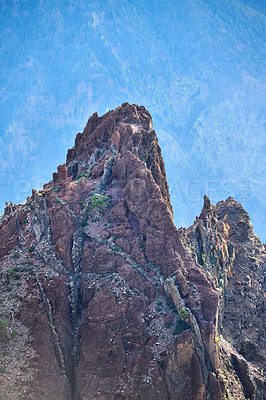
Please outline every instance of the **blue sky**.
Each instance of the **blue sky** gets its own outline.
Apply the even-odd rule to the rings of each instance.
[[[23,202],[34,187],[38,189],[51,178],[58,165],[64,162],[67,149],[73,146],[75,135],[83,129],[89,116],[96,111],[101,114],[126,101],[143,105],[151,112],[165,161],[176,226],[188,226],[201,211],[203,194],[208,194],[214,203],[231,195],[241,202],[250,214],[255,233],[266,241],[265,200],[265,129],[264,125],[265,101],[265,2],[258,0],[155,0],[151,1],[123,0],[78,0],[0,0],[0,49],[2,62],[0,69],[0,207],[2,213],[5,201]]]

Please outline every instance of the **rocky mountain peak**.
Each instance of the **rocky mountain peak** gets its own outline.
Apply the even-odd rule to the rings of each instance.
[[[0,218],[0,349],[2,361],[0,395],[6,399],[63,400],[147,400],[151,398],[161,400],[223,400],[227,398],[262,400],[263,380],[259,370],[263,365],[263,354],[257,344],[261,339],[263,308],[261,304],[265,252],[259,240],[246,228],[248,219],[240,205],[231,198],[214,206],[205,196],[203,211],[190,228],[177,230],[174,225],[163,159],[150,115],[144,106],[125,104],[99,118],[96,112],[89,120],[83,132],[77,135],[74,147],[68,151],[66,164],[60,165],[52,180],[37,193],[35,189],[24,204],[7,204],[5,215]],[[241,310],[241,316],[236,318],[234,309]],[[251,324],[248,315],[253,315]]]
[[[69,176],[74,179],[85,172],[85,177],[89,173],[96,177],[102,175],[105,168],[110,170],[115,158],[118,160],[125,156],[129,158],[137,157],[150,170],[153,177],[169,207],[172,214],[172,207],[170,202],[170,198],[164,163],[156,134],[153,128],[151,116],[144,106],[139,106],[135,104],[124,103],[114,110],[108,112],[101,117],[95,112],[89,119],[83,133],[80,133],[76,136],[74,148],[68,150],[66,164],[58,167],[58,171],[54,176],[54,181],[57,182],[64,180]],[[92,170],[96,164],[98,165],[96,169]]]
[[[252,238],[254,235],[253,230],[248,213],[244,210],[243,206],[232,197],[228,197],[225,201],[221,201],[217,203],[216,207],[218,216],[218,219],[223,221],[230,226],[229,234],[230,240],[237,242],[245,242],[248,238]]]
[[[207,195],[204,195],[204,202],[203,206],[202,211],[199,218],[203,220],[204,219],[205,219],[207,215],[209,216],[213,216],[213,206],[210,200]]]
[[[73,160],[77,160],[81,161],[88,160],[95,150],[103,149],[107,150],[112,146],[119,153],[129,151],[138,152],[138,150],[142,150],[143,144],[147,145],[154,140],[155,133],[152,128],[152,119],[149,113],[144,106],[133,105],[125,103],[113,110],[108,112],[99,118],[96,112],[90,117],[83,132],[78,134],[75,141],[75,146],[68,151],[67,160],[67,164]],[[145,135],[144,143],[142,143],[142,136]],[[152,135],[147,135],[152,132]],[[140,154],[144,157],[144,154]]]

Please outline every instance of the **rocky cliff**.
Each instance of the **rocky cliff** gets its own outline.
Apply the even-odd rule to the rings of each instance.
[[[203,211],[190,228],[177,230],[174,225],[164,164],[150,115],[145,108],[126,103],[101,117],[95,114],[90,118],[83,132],[77,135],[74,147],[68,151],[66,164],[59,166],[51,181],[20,205],[8,204],[0,222],[0,308],[1,378],[0,397],[7,400],[21,399],[48,400],[86,400],[91,399],[112,400],[182,400],[263,399],[264,381],[263,374],[265,341],[263,323],[263,268],[265,264],[265,248],[253,233],[248,216],[239,203],[231,198],[214,206],[205,198]]]

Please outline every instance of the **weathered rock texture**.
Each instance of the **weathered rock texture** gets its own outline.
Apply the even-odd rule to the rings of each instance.
[[[126,103],[101,117],[95,114],[90,118],[83,132],[77,135],[74,147],[68,151],[66,164],[59,166],[51,181],[39,192],[34,191],[23,205],[8,204],[0,223],[1,312],[0,329],[1,356],[0,379],[0,398],[8,400],[18,399],[51,400],[123,400],[182,400],[263,399],[263,304],[263,266],[265,262],[265,249],[253,234],[247,213],[232,198],[213,207],[206,197],[202,214],[191,228],[177,231],[173,223],[173,216],[163,160],[150,115],[145,108]]]

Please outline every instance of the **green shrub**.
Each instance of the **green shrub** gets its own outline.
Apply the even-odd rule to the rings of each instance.
[[[173,335],[177,335],[181,334],[184,330],[191,328],[190,327],[186,322],[180,319],[181,320],[177,320],[175,328],[173,332]]]
[[[82,177],[84,177],[86,173],[87,172],[83,172],[82,174],[77,177],[78,182]]]
[[[6,337],[6,330],[8,323],[8,321],[4,319],[0,318],[0,340],[4,340]]]
[[[98,194],[95,194],[91,197],[90,202],[90,211],[92,211],[96,210],[101,211],[108,206],[109,202],[109,198],[106,196]]]
[[[121,249],[119,246],[114,246],[114,251],[118,252],[122,250]]]
[[[17,334],[17,331],[14,329],[12,329],[11,335],[7,338],[10,340],[11,340],[15,338]]]
[[[14,259],[18,259],[20,256],[21,255],[17,252],[16,251],[12,257]]]
[[[28,219],[26,219],[22,222],[25,224],[28,224]]]
[[[34,252],[35,248],[34,246],[31,246],[28,251],[30,252],[28,253],[30,253]]]
[[[144,242],[141,242],[140,245],[140,249],[141,247],[142,251],[145,251],[145,246]]]
[[[187,323],[187,321],[188,323],[190,319],[190,315],[188,309],[185,308],[187,307],[183,307],[179,310],[179,314],[181,319],[182,320]]]
[[[7,273],[8,272],[10,276],[17,280],[21,279],[20,278],[20,274],[14,272],[23,271],[20,268],[16,267],[12,268],[14,269],[7,269]]]
[[[173,321],[166,321],[168,322],[164,322],[166,323],[164,324],[166,328],[170,328],[173,324]]]
[[[168,299],[167,298],[166,303],[170,310],[175,310],[176,307],[175,306],[174,302],[172,300]]]

